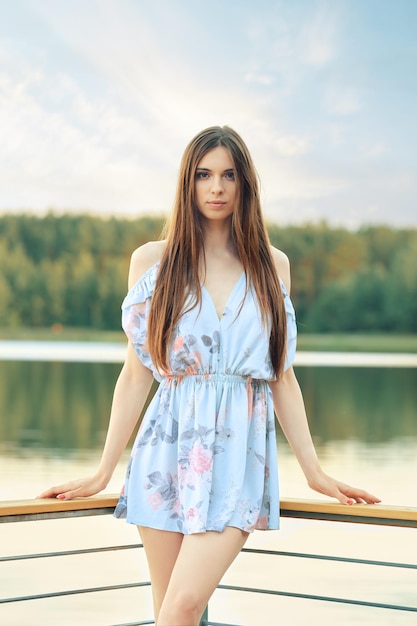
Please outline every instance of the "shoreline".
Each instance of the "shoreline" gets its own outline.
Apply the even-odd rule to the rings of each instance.
[[[417,334],[371,333],[344,333],[312,334],[299,332],[297,344],[299,352],[327,352],[392,353],[417,354]],[[0,342],[30,342],[71,343],[75,342],[88,343],[102,343],[120,345],[126,345],[126,338],[122,330],[102,330],[91,328],[63,327],[59,325],[43,328],[19,327],[0,327]]]
[[[0,360],[29,361],[78,362],[105,363],[123,363],[126,352],[126,343],[116,342],[56,341],[0,340]],[[308,351],[298,350],[296,354],[295,366],[386,367],[417,367],[417,353],[370,352],[322,351]]]

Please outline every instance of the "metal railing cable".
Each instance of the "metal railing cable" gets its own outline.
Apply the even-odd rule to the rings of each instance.
[[[30,554],[7,556],[0,557],[0,562],[15,561],[19,561],[35,559],[56,557],[80,555],[88,554],[101,553],[139,548],[143,548],[143,544],[123,544],[121,545],[92,548],[78,549]]]
[[[310,559],[357,564],[399,568],[412,569],[417,569],[417,564],[402,563],[385,561],[381,561],[348,557],[337,556],[308,553],[303,553],[283,551],[278,551],[261,549],[243,548],[241,552],[257,554],[299,558]]]
[[[255,554],[277,556],[292,558],[298,558],[366,565],[409,569],[413,569],[417,570],[417,564],[393,562],[329,555],[306,553],[250,548],[243,548],[240,552]],[[70,550],[18,555],[12,555],[0,557],[0,563],[11,561],[21,561],[35,559],[56,557],[82,555],[143,548],[143,544],[140,543],[136,544],[129,544]]]
[[[249,587],[219,584],[217,588],[220,589],[234,591],[246,592],[295,598],[302,599],[323,601],[342,604],[355,605],[374,608],[385,609],[389,609],[398,611],[417,612],[417,606],[415,607],[382,603],[364,600],[358,600],[346,598],[341,598],[329,596],[324,596],[313,594],[307,594],[295,592],[289,592],[277,590],[265,589],[261,589]]]
[[[0,598],[0,604],[16,603],[25,601],[34,600],[48,599],[73,595],[79,595],[83,594],[110,591],[143,587],[148,587],[151,585],[150,581],[146,581],[142,582],[135,582],[110,585],[106,585],[94,587],[78,588],[73,589],[42,593],[30,595],[4,598]]]
[[[269,589],[219,584],[218,589],[263,594],[347,604],[395,610],[400,611],[417,612],[417,607],[392,604],[312,594],[306,594]],[[246,553],[291,558],[316,559],[326,561],[347,563],[382,567],[401,568],[417,570],[417,564],[374,560],[328,555],[248,548],[243,548],[242,552]],[[65,596],[150,586],[150,581],[143,581],[118,584],[67,590],[6,598],[0,598],[0,604],[11,603]],[[81,549],[0,557],[0,562],[8,562],[47,558],[103,553],[123,550],[140,549],[144,547],[142,543],[128,544]],[[146,621],[139,624],[152,624],[153,622]]]
[[[388,507],[384,510],[360,507],[347,517],[344,509],[329,505],[307,501],[286,501],[280,513],[285,517],[295,517],[307,519],[317,519],[330,521],[367,523],[380,525],[417,527],[417,509]],[[85,500],[78,503],[35,503],[31,501],[13,503],[0,503],[0,521],[11,522],[91,515],[100,515],[112,513],[114,508],[112,496],[106,496],[105,500],[98,498],[91,504]],[[409,606],[398,604],[331,596],[235,585],[219,584],[217,589],[247,593],[318,601],[396,611],[417,613],[417,606]],[[286,558],[307,559],[374,567],[396,568],[406,570],[417,570],[417,563],[406,563],[321,554],[272,550],[252,548],[243,548],[242,552],[250,554]],[[72,589],[67,589],[21,596],[0,598],[0,604],[6,604],[84,594],[126,589],[150,587],[150,581],[134,581],[124,583]],[[134,550],[144,548],[142,543],[118,545],[37,553],[0,556],[0,564],[49,558],[88,555],[125,550]],[[233,626],[209,621],[206,611],[200,626]],[[153,620],[144,620],[116,626],[142,626],[154,624]],[[380,514],[378,518],[373,512]]]

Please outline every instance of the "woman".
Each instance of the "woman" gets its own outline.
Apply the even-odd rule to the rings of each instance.
[[[156,624],[160,626],[196,626],[209,599],[223,575],[242,548],[251,530],[279,528],[278,476],[274,422],[274,410],[311,488],[346,504],[379,502],[375,496],[344,484],[326,475],[320,467],[309,431],[303,400],[293,369],[296,331],[294,312],[289,296],[290,272],[287,256],[270,245],[261,214],[257,176],[248,149],[237,133],[228,127],[211,127],[198,134],[186,147],[181,167],[173,216],[164,241],[148,243],[133,252],[129,275],[129,292],[123,304],[123,327],[130,340],[126,360],[116,384],[108,432],[100,465],[94,476],[48,489],[42,496],[64,499],[92,495],[106,487],[136,424],[154,377],[161,382],[139,429],[127,473],[126,482],[115,513],[138,526],[148,560],[152,584]]]

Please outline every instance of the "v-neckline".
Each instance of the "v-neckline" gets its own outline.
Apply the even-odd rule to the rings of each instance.
[[[218,312],[213,299],[210,293],[204,284],[201,285],[202,289],[207,295],[218,321],[221,322],[224,316],[229,304],[238,288],[241,282],[243,277],[245,277],[245,272],[243,271],[238,279],[234,285],[226,301],[221,315],[220,316]]]

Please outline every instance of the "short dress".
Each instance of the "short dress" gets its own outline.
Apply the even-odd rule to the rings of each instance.
[[[122,305],[122,326],[142,363],[150,369],[160,384],[143,418],[132,451],[123,488],[114,515],[136,525],[188,534],[223,530],[229,525],[250,533],[255,529],[277,529],[279,525],[279,493],[274,411],[271,392],[268,382],[275,379],[269,353],[269,329],[263,326],[255,293],[250,287],[245,297],[246,277],[243,272],[229,297],[223,315],[219,318],[209,292],[202,285],[202,304],[182,315],[173,333],[169,354],[169,374],[162,377],[156,369],[146,348],[148,314],[159,266],[158,262],[144,274],[129,291]],[[287,346],[285,370],[294,362],[296,340],[296,325],[294,309],[285,287],[281,281],[287,316]]]

